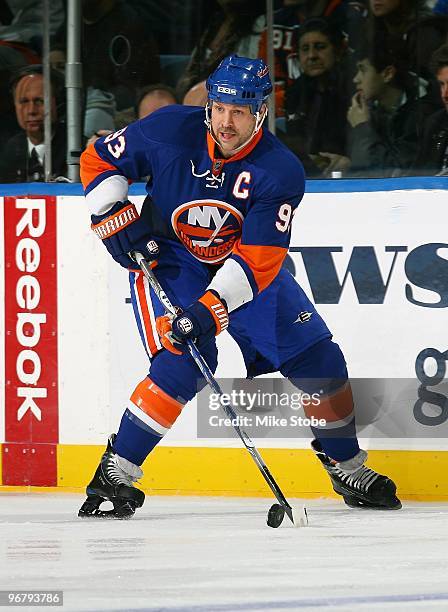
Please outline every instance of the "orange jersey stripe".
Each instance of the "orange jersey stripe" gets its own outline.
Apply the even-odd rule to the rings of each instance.
[[[188,235],[191,233],[195,233],[195,236],[209,238],[214,234],[215,234],[215,230],[204,228],[199,227],[201,226],[196,226],[192,230],[192,226],[186,223],[177,222],[177,229],[184,232]],[[219,230],[219,237],[235,233],[235,229],[229,226],[225,226]]]
[[[166,428],[170,428],[178,417],[184,405],[167,394],[147,377],[139,383],[130,398],[133,403],[155,421]]]
[[[320,403],[317,405],[311,405],[304,406],[304,412],[308,418],[314,417],[317,419],[324,419],[329,423],[342,420],[346,420],[353,412],[354,407],[351,386],[348,381],[343,387],[334,393],[329,395],[324,395],[320,397]]]
[[[98,154],[93,144],[90,144],[83,152],[80,159],[80,175],[83,188],[86,189],[90,184],[94,180],[100,175],[105,172],[114,171],[118,173],[117,168],[108,162],[102,159]]]
[[[92,224],[91,228],[98,237],[102,240],[107,239],[114,235],[129,225],[137,220],[139,216],[134,204],[131,203],[97,224]]]
[[[247,263],[253,274],[260,292],[266,288],[272,282],[279,272],[288,250],[287,248],[274,246],[248,245],[243,245],[239,239],[233,247],[232,253],[237,255]]]
[[[231,157],[223,159],[219,158],[224,164],[240,160],[246,156],[253,150],[260,140],[264,131],[261,127],[260,129],[255,135],[241,150]],[[207,132],[207,146],[210,159],[213,161],[216,159],[215,154],[215,147],[216,143],[210,133],[211,132]]]
[[[141,306],[141,310],[146,333],[146,337],[151,355],[155,355],[159,350],[154,339],[154,335],[152,326],[148,310],[147,304],[147,300],[145,291],[144,282],[145,277],[140,273],[136,281],[136,287],[139,298],[139,302]]]
[[[227,328],[229,324],[229,320],[228,313],[223,303],[214,295],[212,291],[207,291],[198,301],[202,303],[209,311],[212,316],[215,323],[216,329],[216,335],[217,335]]]

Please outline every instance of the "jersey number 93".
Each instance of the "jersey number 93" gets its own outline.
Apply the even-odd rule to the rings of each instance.
[[[278,213],[278,219],[275,224],[277,229],[281,232],[287,232],[290,228],[292,217],[292,207],[289,203],[285,203],[280,206]]]
[[[107,148],[110,154],[117,159],[122,155],[124,151],[126,146],[126,142],[124,136],[122,136],[123,132],[127,129],[126,127],[113,133],[107,136],[104,140],[105,143],[110,143],[117,138],[117,142],[112,144],[108,144]]]

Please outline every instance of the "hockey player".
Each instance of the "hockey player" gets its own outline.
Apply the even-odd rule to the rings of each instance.
[[[184,406],[205,383],[184,345],[185,339],[194,339],[213,372],[218,364],[215,336],[227,329],[242,350],[249,377],[277,370],[308,392],[320,391],[321,399],[316,416],[327,420],[328,429],[314,429],[313,449],[330,477],[335,491],[342,495],[347,504],[391,509],[401,507],[393,481],[364,466],[367,454],[359,448],[355,430],[352,398],[344,357],[317,311],[293,277],[281,267],[288,250],[293,214],[304,194],[304,174],[299,160],[262,126],[267,112],[266,101],[272,89],[267,67],[262,60],[234,56],[226,57],[207,81],[208,97],[206,108],[169,106],[90,145],[81,157],[81,175],[92,217],[92,227],[114,259],[130,271],[131,296],[139,332],[151,362],[149,373],[136,387],[123,414],[117,434],[112,436],[90,484],[79,516],[129,518],[143,503],[145,494],[132,485],[142,474],[142,463],[174,423]],[[177,302],[184,312],[175,317],[167,316],[130,255],[133,250],[145,252],[149,240],[156,240],[160,250],[154,272],[173,303]],[[127,199],[129,181],[150,175],[141,216]],[[108,513],[99,508],[103,500],[112,500],[115,509]]]

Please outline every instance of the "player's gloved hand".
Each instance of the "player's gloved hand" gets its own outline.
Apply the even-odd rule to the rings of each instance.
[[[149,227],[140,217],[134,205],[130,201],[118,202],[106,213],[102,215],[91,215],[92,224],[91,228],[103,242],[112,257],[122,266],[127,269],[137,269],[136,262],[130,257],[129,253],[133,251],[139,251],[146,255],[148,251],[147,246],[148,242],[151,242],[151,236]]]
[[[158,244],[153,240],[147,242],[144,252],[139,251],[146,261],[151,269],[155,268],[157,264],[157,258],[160,252]],[[138,249],[129,253],[130,258],[134,261],[138,263],[137,253]]]
[[[172,353],[179,355],[185,352],[185,341],[189,339],[197,342],[198,346],[205,344],[228,327],[229,319],[226,303],[221,300],[215,291],[209,290],[198,300],[177,316],[171,315],[164,315],[156,319],[156,326],[162,345]]]

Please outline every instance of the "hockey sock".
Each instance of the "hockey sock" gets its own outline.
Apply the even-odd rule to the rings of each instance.
[[[131,396],[129,404],[122,417],[119,429],[114,444],[114,449],[117,454],[137,465],[141,465],[147,456],[169,430],[179,415],[184,405],[167,394],[147,377],[139,383]]]
[[[331,458],[337,461],[344,461],[353,457],[360,451],[356,435],[353,400],[344,357],[338,345],[329,338],[325,338],[299,355],[285,363],[281,369],[282,374],[288,377],[297,388],[311,395],[317,392],[320,402],[303,407],[307,418],[324,419],[325,425],[311,428],[315,437],[319,440],[323,451]]]
[[[350,383],[346,381],[340,388],[332,392],[320,396],[318,406],[305,407],[305,414],[309,417],[313,416],[324,420],[326,424],[321,427],[311,427],[314,435],[319,441],[325,454],[337,461],[345,461],[355,456],[360,451],[356,434],[353,400]]]

